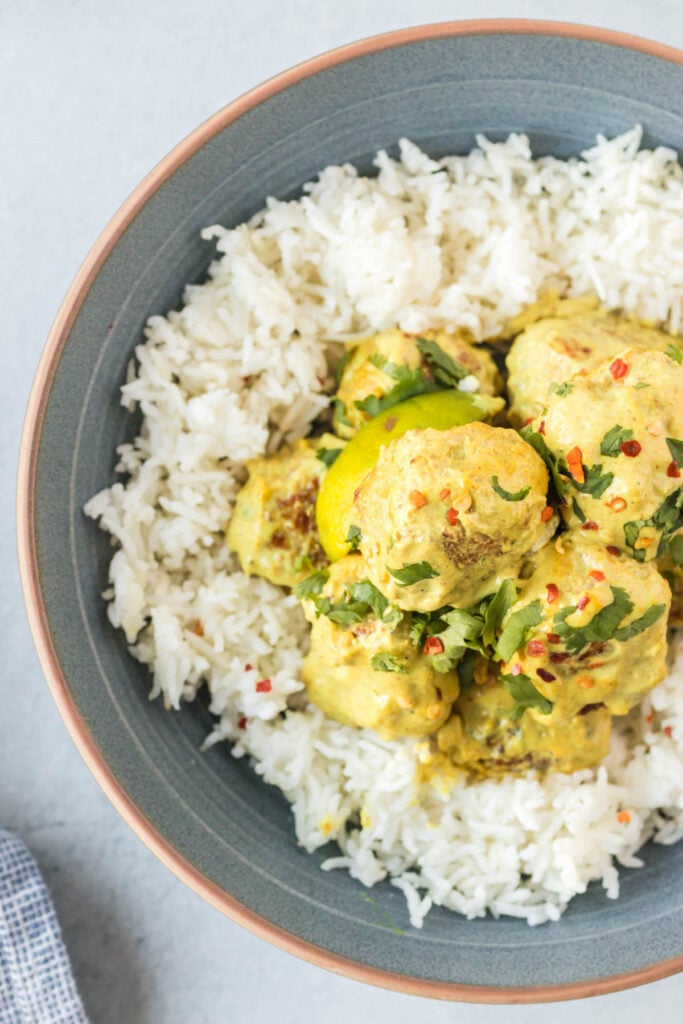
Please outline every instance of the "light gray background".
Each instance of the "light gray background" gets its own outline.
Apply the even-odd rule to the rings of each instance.
[[[107,220],[143,176],[180,139],[221,106],[264,79],[315,54],[360,37],[423,22],[476,17],[523,17],[581,21],[643,35],[683,48],[683,4],[677,0],[360,0],[0,0],[0,322],[2,329],[0,376],[1,445],[0,606],[4,634],[0,726],[0,824],[15,830],[32,847],[51,887],[92,1024],[277,1024],[365,1022],[498,1024],[592,1022],[633,1024],[652,1016],[662,1023],[681,1019],[683,976],[598,999],[549,1007],[491,1007],[448,1004],[382,991],[324,972],[267,945],[219,914],[172,876],[120,819],[89,774],[59,718],[41,674],[26,623],[16,567],[13,508],[17,450],[26,399],[46,333],[74,273]]]

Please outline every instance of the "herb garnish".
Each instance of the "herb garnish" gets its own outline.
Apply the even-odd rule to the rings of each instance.
[[[600,447],[600,454],[610,457],[617,457],[621,452],[621,446],[624,442],[633,438],[633,431],[617,424],[607,432],[602,441]]]
[[[497,476],[495,474],[492,478],[492,485],[495,492],[504,500],[510,502],[522,501],[530,491],[530,486],[523,487],[523,488],[516,492],[510,492],[504,489],[500,484]]]
[[[482,641],[485,646],[490,647],[494,644],[495,636],[498,631],[507,612],[514,603],[517,596],[517,589],[513,581],[508,579],[501,584],[497,592],[484,611],[484,626],[482,634]]]
[[[343,373],[356,350],[355,348],[348,348],[344,353],[337,366],[335,373],[335,382],[338,390]]]
[[[352,524],[349,528],[345,541],[350,547],[350,551],[354,551],[358,550],[362,537],[361,531],[359,527]]]
[[[683,352],[676,346],[671,342],[666,349],[666,355],[670,357],[674,361],[679,364],[679,365],[683,363]]]
[[[511,614],[498,640],[494,653],[495,658],[504,662],[508,661],[517,650],[523,645],[529,630],[540,623],[544,617],[540,599],[539,599],[519,609]]]
[[[371,666],[375,671],[390,672],[405,674],[409,671],[393,654],[387,651],[382,651],[373,655],[370,661]]]
[[[614,478],[614,474],[610,472],[602,474],[602,465],[598,464],[588,468],[584,468],[585,478],[582,484],[575,480],[572,481],[574,487],[582,493],[586,493],[595,498],[600,498],[612,482]]]
[[[615,637],[620,623],[633,609],[634,605],[626,590],[614,586],[610,587],[613,598],[612,602],[602,608],[584,626],[574,627],[565,622],[567,618],[577,610],[577,606],[569,606],[556,613],[553,624],[553,631],[561,637],[567,651],[571,654],[577,654],[592,642],[605,642]],[[623,628],[628,631],[630,626]],[[623,638],[628,638],[625,634]]]
[[[315,454],[317,459],[318,459],[329,469],[333,464],[343,449],[329,449],[322,447],[316,450]]]
[[[534,708],[543,714],[550,714],[554,705],[538,691],[529,677],[524,674],[515,675],[509,674],[501,674],[500,678],[517,705],[512,717],[519,718],[527,708]]]
[[[338,397],[333,399],[333,404],[335,408],[335,414],[338,421],[342,424],[348,427],[353,427],[348,417],[345,403]]]
[[[476,657],[476,651],[472,649],[467,649],[458,664],[457,671],[461,694],[466,694],[474,682],[474,664]]]
[[[646,561],[646,550],[635,546],[643,528],[652,527],[662,533],[656,554],[659,558],[664,552],[668,536],[673,533],[683,525],[683,516],[681,509],[683,502],[683,488],[679,488],[667,496],[651,518],[647,519],[634,520],[624,524],[625,545],[630,548],[632,556],[639,561]]]
[[[620,641],[626,641],[638,635],[655,623],[665,610],[665,604],[658,604],[652,606],[641,616],[627,625],[616,630],[614,634],[614,638]]]
[[[573,391],[574,385],[573,381],[566,381],[560,384],[552,383],[549,387],[548,392],[556,394],[560,397],[565,397]]]
[[[329,576],[328,570],[322,569],[297,584],[292,588],[292,592],[298,600],[304,600],[320,594]]]
[[[673,460],[675,461],[677,466],[679,467],[683,466],[683,441],[673,438],[666,437],[666,442]]]
[[[543,437],[539,432],[528,427],[523,427],[519,432],[521,437],[538,453],[545,463],[553,481],[557,494],[561,499],[565,494],[568,486],[566,469],[559,458],[554,455],[547,446]]]
[[[421,394],[441,389],[428,379],[420,368],[412,369],[403,364],[397,365],[379,353],[374,353],[368,358],[371,363],[396,382],[389,392],[381,396],[369,395],[365,398],[354,403],[359,410],[367,413],[372,419],[394,405]]]
[[[427,561],[405,564],[401,568],[393,569],[386,565],[387,571],[395,578],[401,587],[412,585],[423,580],[434,578],[440,575]]]
[[[435,380],[449,387],[457,387],[459,381],[470,375],[470,371],[460,363],[455,360],[442,349],[435,341],[421,337],[417,337],[416,342],[417,347],[431,368]]]
[[[572,497],[572,501],[571,505],[574,513],[577,517],[581,523],[586,523],[587,518],[583,511],[579,505],[575,497]]]

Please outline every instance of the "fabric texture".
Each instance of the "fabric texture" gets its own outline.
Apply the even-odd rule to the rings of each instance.
[[[0,1024],[88,1024],[72,973],[51,898],[35,861],[23,843],[11,833],[0,830]]]

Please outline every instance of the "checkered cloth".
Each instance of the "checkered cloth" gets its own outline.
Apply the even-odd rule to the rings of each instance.
[[[88,1024],[74,980],[51,899],[35,861],[22,842],[10,833],[0,830],[0,1024]]]

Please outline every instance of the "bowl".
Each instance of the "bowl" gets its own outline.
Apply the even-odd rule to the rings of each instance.
[[[30,400],[22,448],[19,488],[19,540],[23,582],[31,624],[44,670],[66,724],[91,770],[122,815],[165,864],[208,901],[256,934],[309,961],[361,980],[426,996],[489,1002],[539,1001],[593,995],[653,980],[683,969],[683,846],[645,848],[643,869],[622,873],[621,898],[611,902],[597,884],[572,902],[560,922],[534,928],[512,919],[470,921],[436,907],[420,930],[410,928],[402,894],[386,882],[368,891],[347,875],[318,870],[329,849],[308,855],[296,843],[285,799],[221,746],[199,753],[211,719],[199,701],[175,715],[148,699],[150,676],[128,655],[122,635],[109,626],[102,598],[111,550],[108,539],[82,512],[83,503],[114,478],[115,447],[136,434],[137,419],[119,406],[118,391],[147,316],[176,306],[185,282],[202,280],[213,253],[198,233],[208,223],[238,224],[260,209],[266,196],[291,197],[325,165],[348,161],[370,173],[373,153],[406,135],[434,156],[471,149],[476,131],[498,140],[512,131],[526,131],[536,152],[568,157],[593,143],[596,134],[615,135],[640,122],[646,144],[683,148],[683,54],[660,45],[598,29],[542,22],[488,21],[441,24],[406,30],[345,46],[286,72],[225,107],[178,146],[140,185],[99,238],[63,303],[47,343]]]

